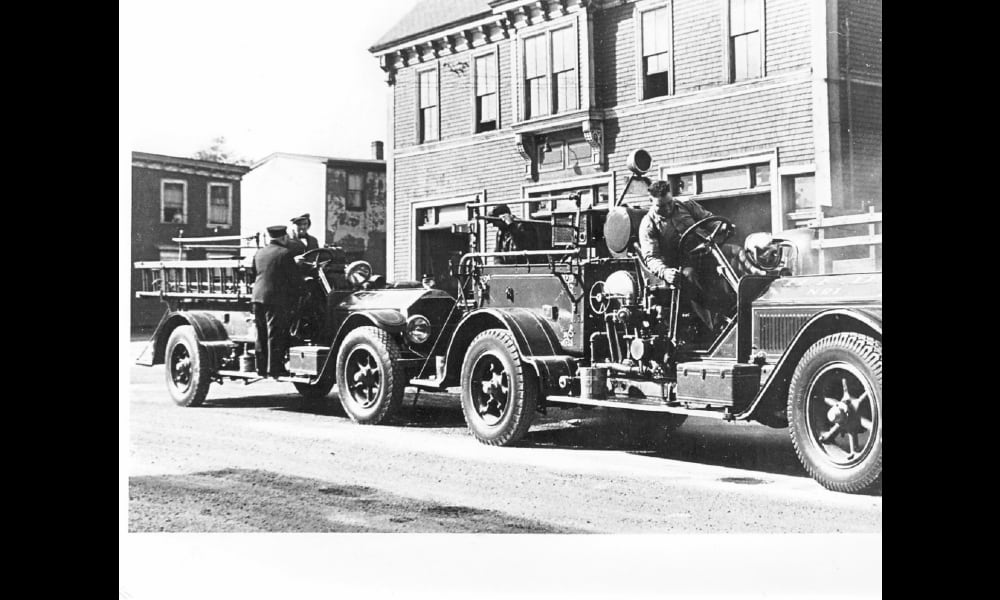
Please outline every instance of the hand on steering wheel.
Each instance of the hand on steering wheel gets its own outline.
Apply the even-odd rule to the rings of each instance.
[[[693,255],[705,253],[713,246],[719,246],[726,242],[735,232],[735,226],[727,218],[720,216],[710,216],[695,223],[681,236],[678,246],[682,255]]]

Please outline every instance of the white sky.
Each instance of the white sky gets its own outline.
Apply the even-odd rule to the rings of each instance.
[[[377,60],[366,50],[415,5],[419,0],[363,0],[355,3],[338,0],[124,0],[120,2],[120,139],[130,149],[185,157],[209,145],[214,137],[225,136],[229,150],[254,160],[276,151],[359,158],[370,158],[370,141],[386,139],[388,88]]]

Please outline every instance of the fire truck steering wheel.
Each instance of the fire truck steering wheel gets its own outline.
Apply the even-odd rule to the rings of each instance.
[[[682,255],[691,255],[702,254],[709,251],[712,246],[722,246],[735,232],[735,226],[727,218],[720,216],[710,216],[695,223],[682,235],[679,241],[679,249]]]
[[[299,260],[300,264],[304,264],[314,269],[320,268],[335,258],[336,254],[331,248],[317,248],[306,252],[302,254]]]

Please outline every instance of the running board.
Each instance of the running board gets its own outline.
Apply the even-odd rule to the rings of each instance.
[[[240,379],[247,380],[247,383],[252,383],[266,379],[268,377],[262,377],[255,372],[227,370],[219,370],[216,374],[221,377],[227,377],[235,379]],[[272,378],[274,381],[281,382],[302,383],[309,384],[313,383],[313,379],[307,376],[296,376],[284,376]]]
[[[548,402],[608,407],[651,412],[661,412],[711,418],[724,419],[731,418],[726,410],[710,409],[694,409],[678,406],[670,406],[654,400],[634,398],[608,399],[598,399],[569,396],[550,396],[545,397]]]

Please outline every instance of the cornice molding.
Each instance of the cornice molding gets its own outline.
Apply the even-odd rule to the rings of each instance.
[[[517,30],[553,20],[585,9],[592,0],[513,0],[509,2],[494,3],[492,15],[476,19],[449,29],[432,33],[372,52],[378,58],[380,67],[386,74],[386,84],[394,85],[396,72],[400,69],[435,60],[441,57],[462,52],[511,38]]]
[[[242,177],[242,173],[233,173],[229,171],[177,165],[170,164],[162,161],[144,160],[133,159],[132,166],[135,167],[168,172],[173,173],[180,173],[218,179],[222,179],[234,181],[241,181]]]

